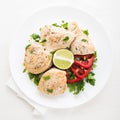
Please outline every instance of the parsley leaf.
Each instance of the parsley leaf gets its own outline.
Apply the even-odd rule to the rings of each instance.
[[[28,44],[25,48],[26,51],[28,47],[32,45],[30,44]]]
[[[43,43],[47,41],[46,39],[42,39],[41,41],[40,39],[40,43]]]
[[[85,39],[80,40],[83,42],[89,42]]]
[[[43,78],[45,81],[50,79],[50,78],[49,74],[48,76],[43,76]]]
[[[53,26],[62,28],[67,29],[68,29],[68,22],[64,22],[62,19],[62,24],[60,25],[56,23],[52,24]]]
[[[95,80],[94,75],[96,75],[92,72],[91,72],[87,75],[86,80],[86,82],[89,83],[94,86],[95,84]]]
[[[64,29],[68,29],[68,22],[64,22],[66,23],[62,23],[61,25]]]
[[[75,95],[79,94],[79,92],[84,90],[84,87],[85,83],[82,79],[82,81],[80,81],[76,83],[70,84],[68,83],[67,85],[69,89],[70,92],[73,92],[74,96]]]
[[[55,24],[51,24],[56,27],[62,27],[56,23],[53,23]]]
[[[31,81],[32,79],[36,85],[38,85],[40,80],[40,74],[33,74],[29,72],[28,71],[28,75]]]
[[[26,70],[24,67],[23,73],[27,71]]]
[[[34,34],[30,35],[33,40],[35,40],[35,42],[39,42],[40,38],[41,37],[37,34],[33,33]]]
[[[53,89],[47,89],[47,92],[52,93],[53,91]]]
[[[64,42],[65,40],[65,42],[69,40],[69,36],[66,36],[63,40]]]
[[[89,33],[88,30],[83,30],[83,33],[87,35],[88,37]]]

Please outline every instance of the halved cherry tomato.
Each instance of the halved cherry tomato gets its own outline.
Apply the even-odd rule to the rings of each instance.
[[[92,54],[88,54],[90,55],[75,55],[75,62],[74,63],[81,66],[85,68],[87,68],[91,67],[94,60],[94,55]]]

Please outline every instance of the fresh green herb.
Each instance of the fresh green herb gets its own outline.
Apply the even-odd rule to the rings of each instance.
[[[96,75],[92,72],[91,72],[87,75],[86,80],[86,82],[89,83],[94,86],[95,84],[95,80],[94,75]]]
[[[53,52],[50,52],[50,54],[54,55],[55,51],[51,51]]]
[[[33,54],[34,50],[31,50],[30,53]]]
[[[53,26],[62,28],[67,29],[68,29],[68,22],[64,22],[62,19],[62,23],[63,24],[59,25],[56,23],[52,24]]]
[[[83,30],[83,33],[87,35],[88,37],[89,33],[88,30]]]
[[[79,92],[84,90],[84,88],[85,82],[83,81],[79,81],[79,82],[71,84],[67,84],[68,87],[70,92],[73,92],[74,96],[75,95],[79,94]]]
[[[26,51],[28,47],[32,45],[30,44],[28,44],[25,48]]]
[[[40,81],[39,75],[35,75],[34,78],[34,82],[37,86],[39,83],[39,79]]]
[[[40,39],[40,43],[43,43],[47,41],[46,39],[42,39],[41,41]]]
[[[40,32],[42,29],[43,28],[39,28]]]
[[[55,24],[51,24],[56,27],[62,27],[56,23],[53,23]]]
[[[39,42],[40,38],[41,37],[37,34],[33,33],[31,36],[34,41],[35,39],[35,42]]]
[[[52,93],[53,91],[53,89],[47,89],[47,92]]]
[[[50,54],[48,55],[50,59],[52,58],[53,54],[52,53],[48,53]]]
[[[69,72],[68,74],[68,78],[69,80],[73,80],[75,77],[74,73]]]
[[[28,75],[31,81],[34,77],[34,74],[33,74],[29,72]]]
[[[94,55],[94,61],[92,67],[92,68],[96,68],[97,64],[96,66],[97,60],[97,52],[95,50]]]
[[[65,40],[65,42],[69,40],[69,36],[66,36],[63,40],[64,42]]]
[[[80,40],[83,42],[89,42],[85,39]]]
[[[24,67],[23,73],[27,71],[26,70]]]
[[[49,74],[48,76],[43,76],[44,81],[45,80],[49,80],[50,78]]]
[[[40,75],[38,74],[33,74],[29,72],[28,75],[31,81],[32,79],[37,86],[38,84],[40,79]]]
[[[95,62],[93,62],[92,68],[96,68],[96,66],[97,66]]]
[[[61,27],[65,28],[63,29],[68,29],[68,22],[63,22],[61,25]]]

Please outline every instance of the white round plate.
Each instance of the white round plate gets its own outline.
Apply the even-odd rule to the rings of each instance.
[[[58,6],[56,7],[51,7],[41,10],[38,11],[29,18],[24,24],[18,32],[12,45],[10,51],[10,64],[12,75],[16,83],[19,88],[28,98],[36,103],[40,104],[40,105],[52,108],[68,108],[77,106],[86,102],[92,99],[95,95],[99,93],[105,84],[110,74],[112,61],[111,58],[111,49],[109,41],[107,36],[103,28],[99,22],[93,17],[87,13],[81,10],[69,7]],[[88,84],[85,85],[85,90],[78,95],[74,95],[68,91],[61,95],[50,97],[52,96],[47,96],[42,94],[38,91],[36,86],[33,82],[29,80],[27,74],[22,72],[24,68],[23,67],[25,47],[28,43],[29,37],[32,33],[39,33],[39,28],[47,24],[58,23],[62,21],[60,20],[69,21],[74,21],[78,22],[80,27],[84,29],[88,29],[90,34],[90,38],[92,39],[96,48],[98,55],[98,60],[97,67],[95,71],[96,82],[95,86],[92,86]]]

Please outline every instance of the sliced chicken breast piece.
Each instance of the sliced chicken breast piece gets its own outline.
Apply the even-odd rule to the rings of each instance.
[[[39,82],[38,88],[39,90],[40,91],[45,94],[54,96],[57,95],[64,93],[67,87],[67,85],[66,72],[55,68],[51,68],[51,69],[44,73],[41,78]]]
[[[26,70],[31,73],[36,74],[42,73],[43,72],[48,69],[51,65],[52,63],[52,59],[49,53],[44,50],[43,46],[41,46],[41,45],[37,43],[34,43],[32,44],[26,49],[25,54],[24,62]]]
[[[75,37],[74,33],[71,33],[73,32],[67,30],[63,28],[57,27],[50,25],[52,26],[46,26],[42,28],[40,34],[41,34],[41,38],[44,39],[46,39],[46,43],[45,41],[44,45],[46,48],[46,50],[51,51],[49,52],[54,51],[55,51],[59,49],[65,48],[69,48],[71,43],[72,43]]]
[[[95,52],[95,48],[92,42],[87,35],[86,35],[82,32],[81,31],[81,35],[77,36],[73,43],[71,44],[71,48],[70,49],[73,53],[74,54],[82,55],[89,54],[93,54]]]
[[[72,22],[68,24],[68,30],[74,33],[76,37],[77,36],[82,34],[82,31],[79,27],[77,22]]]

